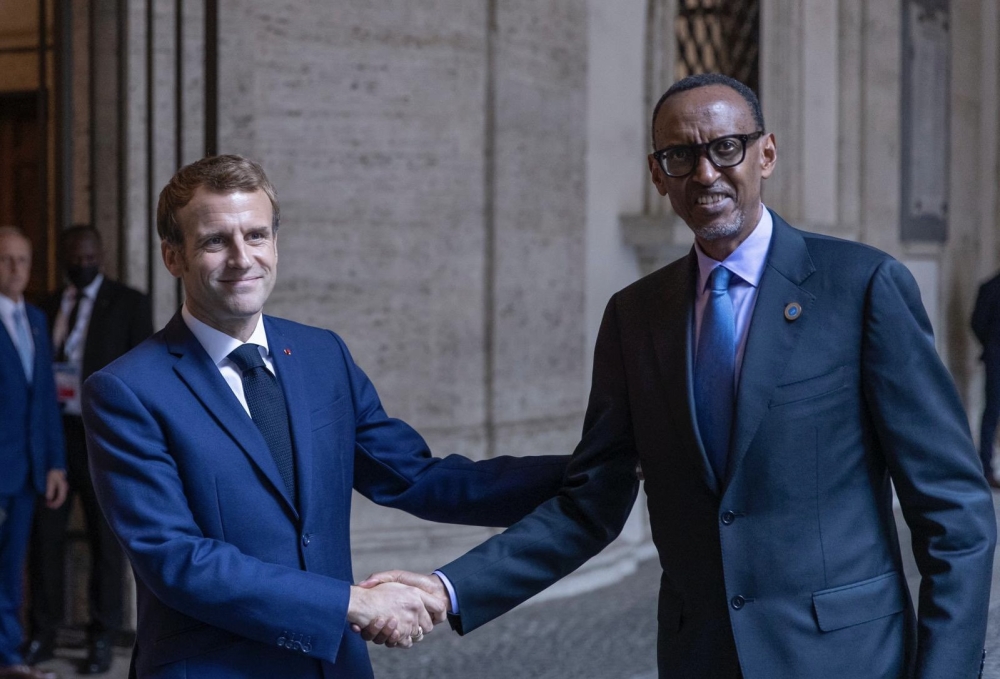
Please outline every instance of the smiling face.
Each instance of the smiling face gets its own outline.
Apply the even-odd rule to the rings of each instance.
[[[723,260],[737,248],[755,227],[760,217],[762,180],[773,173],[776,156],[774,136],[768,133],[755,141],[748,142],[743,162],[733,167],[719,169],[702,153],[692,173],[683,177],[669,177],[662,170],[651,154],[648,158],[652,181],[661,195],[668,196],[674,210],[692,230],[703,250],[717,260]],[[752,111],[740,94],[724,85],[710,85],[674,94],[664,102],[654,123],[654,142],[656,150],[678,145],[704,144],[720,137],[737,134],[751,134],[757,131]]]
[[[164,262],[171,274],[182,280],[185,292],[187,308],[195,318],[235,338],[246,341],[255,328],[264,304],[272,291],[276,278],[277,256],[276,236],[272,229],[272,207],[265,191],[216,193],[199,186],[188,204],[177,211],[177,220],[183,232],[183,242],[177,246],[162,241],[161,248]]]

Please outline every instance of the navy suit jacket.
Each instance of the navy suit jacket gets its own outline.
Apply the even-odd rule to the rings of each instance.
[[[697,431],[692,392],[692,325],[697,262],[694,252],[615,294],[607,307],[595,351],[593,386],[581,441],[567,471],[567,483],[560,495],[505,532],[442,569],[457,590],[463,633],[485,623],[569,572],[606,545],[620,531],[636,495],[635,464],[641,462],[652,532],[663,570],[658,607],[658,661],[660,676],[762,679],[826,679],[975,678],[980,670],[986,627],[996,526],[991,498],[952,379],[936,354],[929,322],[910,272],[888,255],[863,245],[798,231],[774,214],[774,231],[746,343],[726,477],[715,478]],[[913,550],[922,578],[917,619],[904,580],[889,480],[893,482],[913,538]],[[791,302],[802,306],[792,321],[784,313]]]
[[[423,439],[405,423],[386,416],[374,388],[335,333],[265,316],[265,328],[289,411],[296,463],[298,506],[293,506],[265,440],[178,313],[165,329],[88,379],[84,388],[84,416],[93,481],[101,507],[129,557],[137,577],[138,631],[133,661],[138,677],[289,677],[363,678],[372,676],[364,641],[345,623],[352,575],[349,531],[352,488],[374,501],[435,521],[483,525],[510,525],[553,494],[559,488],[567,457],[497,458],[474,463],[463,457],[432,458]]]
[[[35,347],[32,384],[28,383],[16,348],[4,324],[0,324],[0,434],[0,495],[14,495],[29,487],[38,493],[44,493],[48,470],[65,468],[63,439],[60,413],[56,395],[51,361],[52,351],[46,328],[45,316],[40,309],[26,303],[27,315]]]

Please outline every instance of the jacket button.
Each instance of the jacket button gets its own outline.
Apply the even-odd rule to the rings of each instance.
[[[307,546],[310,544],[311,540],[311,535],[308,533],[306,533],[302,535],[301,539],[303,546]]]
[[[721,516],[721,520],[723,524],[728,526],[734,522],[736,517],[732,511],[725,511]]]
[[[731,605],[734,610],[739,610],[743,608],[745,604],[745,600],[743,596],[738,595],[731,598]]]

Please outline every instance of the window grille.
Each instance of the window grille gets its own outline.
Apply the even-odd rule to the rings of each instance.
[[[675,63],[675,73],[677,80],[696,73],[718,72],[739,80],[755,91],[759,90],[759,54],[760,0],[677,0],[677,15],[675,21],[677,56]]]

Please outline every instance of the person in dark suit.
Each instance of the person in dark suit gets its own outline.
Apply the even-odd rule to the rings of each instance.
[[[971,325],[975,335],[983,347],[981,358],[984,364],[985,376],[985,402],[981,421],[979,445],[980,457],[986,479],[991,487],[1000,489],[1000,482],[996,479],[993,467],[994,446],[998,421],[1000,417],[1000,274],[981,285],[978,292],[971,320]]]
[[[0,623],[0,678],[36,679],[52,675],[25,664],[19,650],[22,641],[20,619],[24,560],[37,496],[42,495],[48,507],[57,508],[63,504],[67,493],[63,443],[44,313],[26,302],[22,296],[28,284],[31,262],[31,243],[16,227],[0,227]]]
[[[507,526],[553,495],[560,486],[568,455],[530,458],[499,457],[475,463],[461,456],[433,458],[422,438],[406,424],[385,414],[372,383],[355,363],[342,339],[332,332],[261,314],[276,279],[279,208],[273,187],[258,164],[235,155],[205,158],[179,170],[161,193],[156,217],[165,266],[183,284],[186,303],[162,331],[86,380],[83,405],[92,476],[98,501],[131,561],[137,580],[138,618],[132,668],[136,676],[150,678],[199,677],[364,679],[373,676],[364,641],[347,626],[382,622],[395,645],[410,646],[444,618],[444,608],[420,590],[393,583],[370,590],[352,586],[349,526],[352,488],[374,501],[438,522]]]
[[[103,251],[100,233],[90,225],[74,225],[61,234],[61,257],[68,284],[44,302],[55,354],[55,371],[61,408],[71,494],[79,494],[85,519],[86,537],[91,556],[88,596],[89,602],[88,653],[78,669],[81,674],[97,674],[110,670],[114,637],[122,627],[124,556],[97,504],[88,469],[85,437],[80,404],[80,386],[90,375],[139,344],[152,333],[151,307],[147,296],[106,277],[102,271]],[[32,634],[23,654],[30,664],[53,657],[57,631],[64,619],[66,530],[72,502],[68,502],[57,509],[37,508],[29,556],[30,611]]]
[[[422,586],[451,609],[453,624],[461,634],[474,630],[578,567],[619,534],[637,493],[636,464],[641,463],[653,538],[663,570],[658,605],[657,659],[660,677],[731,679],[887,679],[974,678],[981,672],[996,531],[992,502],[952,378],[939,359],[915,281],[902,264],[871,247],[797,230],[761,204],[762,181],[774,172],[777,154],[754,92],[735,80],[713,73],[682,79],[666,92],[653,115],[653,152],[647,157],[652,181],[695,234],[692,252],[615,294],[607,306],[595,350],[593,384],[581,442],[573,455],[562,492],[515,526],[440,569],[441,577],[387,571],[362,584],[398,581]],[[913,551],[921,576],[918,617],[909,598],[894,519],[892,484],[913,537]],[[365,629],[365,636],[379,641],[381,633]]]

